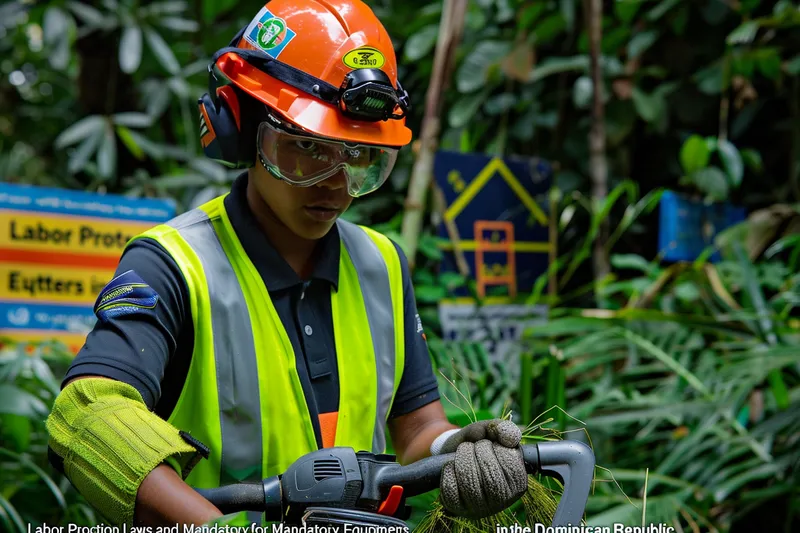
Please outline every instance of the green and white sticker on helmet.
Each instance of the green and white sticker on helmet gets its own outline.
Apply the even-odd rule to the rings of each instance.
[[[382,68],[385,63],[385,59],[382,53],[378,50],[372,47],[362,46],[346,53],[342,59],[343,63],[350,68],[354,69],[371,68]]]
[[[285,20],[272,14],[265,6],[259,12],[250,24],[245,32],[245,39],[251,44],[274,58],[278,57],[287,45],[297,34],[289,28]]]

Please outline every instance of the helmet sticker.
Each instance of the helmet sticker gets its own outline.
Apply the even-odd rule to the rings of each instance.
[[[385,63],[385,59],[382,53],[377,49],[370,47],[363,46],[352,50],[343,56],[342,62],[351,69],[372,68],[381,68]]]
[[[274,15],[264,6],[250,24],[245,32],[245,38],[249,43],[268,54],[272,57],[277,59],[286,46],[297,34],[289,28],[283,19]]]

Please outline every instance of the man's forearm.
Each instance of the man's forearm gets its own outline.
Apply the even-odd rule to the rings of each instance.
[[[180,524],[202,525],[213,519],[223,516],[219,509],[186,484],[170,465],[161,464],[146,476],[140,486],[137,495],[134,519],[135,525],[150,526],[160,526]]]
[[[460,427],[452,424],[445,420],[435,420],[425,425],[408,444],[402,457],[398,458],[403,465],[409,464],[431,455],[430,450],[431,445],[436,438],[444,432],[453,429],[460,429]]]

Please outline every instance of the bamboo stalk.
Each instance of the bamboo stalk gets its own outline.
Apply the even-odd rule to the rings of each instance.
[[[414,268],[419,236],[421,232],[425,201],[425,196],[432,178],[433,166],[440,128],[440,116],[443,94],[447,87],[454,64],[455,53],[462,34],[467,4],[467,0],[444,0],[443,7],[433,65],[433,72],[426,95],[426,104],[422,123],[418,156],[413,166],[409,185],[401,231],[402,236],[408,247],[408,259],[410,268]]]
[[[434,197],[434,208],[444,224],[449,237],[453,244],[453,252],[456,264],[460,274],[467,278],[470,276],[470,269],[461,246],[460,235],[455,221],[446,219],[444,215],[446,208],[446,202],[444,194],[439,186],[434,183],[432,185]]]

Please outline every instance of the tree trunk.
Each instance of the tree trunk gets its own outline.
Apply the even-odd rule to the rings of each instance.
[[[467,4],[467,0],[445,0],[441,18],[431,80],[426,95],[426,101],[420,136],[418,155],[413,166],[405,206],[405,212],[402,224],[402,236],[408,247],[408,259],[410,267],[414,267],[419,235],[422,230],[422,223],[426,194],[430,187],[433,171],[433,166],[440,128],[440,115],[442,99],[450,78],[454,64],[455,53],[462,34]]]
[[[592,122],[589,137],[590,156],[589,167],[592,186],[592,203],[595,217],[607,195],[607,163],[605,153],[606,136],[605,135],[602,68],[600,63],[601,53],[602,25],[602,0],[584,0],[590,47],[590,67],[593,86]],[[599,231],[593,245],[593,260],[595,287],[610,273],[610,264],[608,251],[606,245],[609,235],[609,222],[607,218],[600,222]]]

